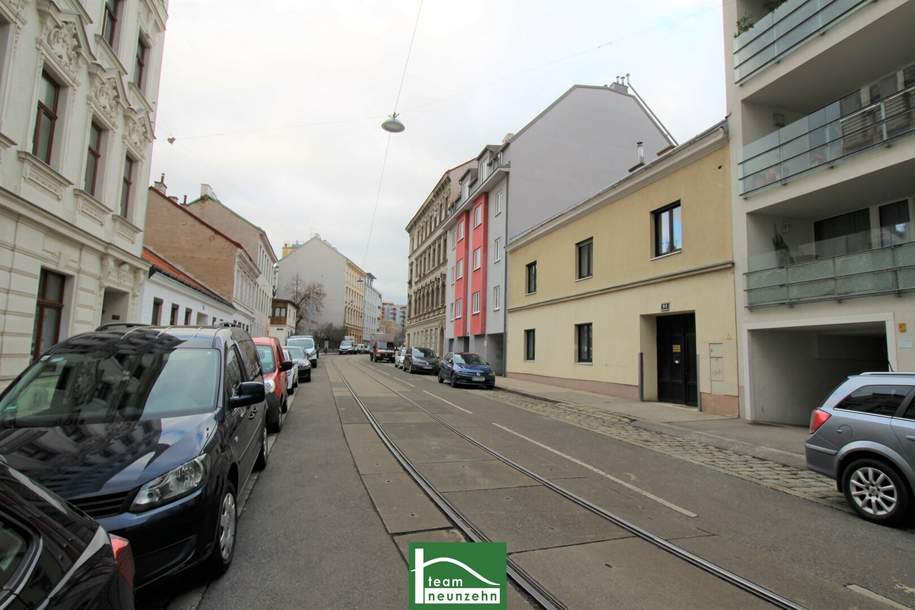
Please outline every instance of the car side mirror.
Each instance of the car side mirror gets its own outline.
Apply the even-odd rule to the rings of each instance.
[[[264,384],[260,382],[241,382],[234,395],[230,398],[229,407],[233,409],[246,407],[261,402],[265,400],[265,391]]]
[[[280,366],[281,370],[285,372],[288,371],[292,369],[293,365],[292,361],[287,360],[283,361],[282,361]]]

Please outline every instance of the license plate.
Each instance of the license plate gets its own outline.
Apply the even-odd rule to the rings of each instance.
[[[482,376],[475,376],[471,379],[475,382],[482,382],[486,379]]]

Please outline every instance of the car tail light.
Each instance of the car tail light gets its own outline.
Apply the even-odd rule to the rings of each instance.
[[[109,534],[110,538],[114,557],[120,574],[129,584],[132,588],[134,582],[135,568],[133,554],[128,540],[119,536]]]
[[[810,422],[809,431],[811,435],[815,432],[832,416],[827,412],[820,409],[817,409],[812,412]]]

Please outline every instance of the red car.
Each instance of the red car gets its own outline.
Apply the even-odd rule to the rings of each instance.
[[[395,351],[396,347],[394,343],[389,341],[377,341],[370,353],[370,360],[374,362],[385,361],[394,362]]]
[[[278,432],[282,429],[288,409],[287,396],[287,371],[292,370],[293,362],[284,359],[281,345],[278,339],[273,337],[256,337],[252,339],[255,344],[262,371],[267,404],[267,426],[269,431]]]

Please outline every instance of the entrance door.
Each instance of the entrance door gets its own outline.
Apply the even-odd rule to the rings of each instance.
[[[658,397],[659,401],[692,405],[698,405],[696,362],[695,321],[694,314],[663,316],[657,318],[658,384]]]

